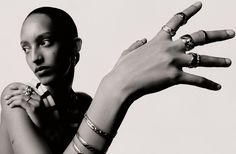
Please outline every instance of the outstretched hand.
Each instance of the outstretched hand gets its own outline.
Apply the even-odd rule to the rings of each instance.
[[[192,50],[195,46],[203,45],[214,42],[226,40],[234,37],[235,34],[233,30],[226,30],[208,31],[200,30],[189,35],[185,35],[176,40],[172,39],[178,29],[183,25],[195,14],[200,10],[202,6],[201,2],[197,2],[183,11],[173,16],[162,28],[156,36],[148,42],[134,50],[129,52],[125,51],[108,76],[111,76],[122,88],[125,93],[129,95],[133,95],[138,98],[146,94],[156,92],[177,84],[185,84],[192,85],[213,90],[220,90],[221,85],[204,77],[188,73],[183,71],[182,67],[190,67],[188,68],[197,67],[227,67],[231,65],[231,60],[227,58],[209,56],[207,55],[199,55],[195,53],[187,53],[187,51]]]

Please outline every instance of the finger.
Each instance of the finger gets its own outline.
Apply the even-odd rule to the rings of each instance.
[[[226,30],[208,31],[201,30],[197,32],[195,32],[190,35],[189,36],[194,45],[194,47],[197,46],[202,45],[219,41],[223,41],[234,37],[235,36],[235,32],[232,30]],[[186,45],[185,41],[181,38],[173,42],[177,49],[184,52],[186,51]]]
[[[191,85],[199,87],[204,88],[211,90],[217,90],[221,89],[221,85],[217,83],[203,77],[191,74],[184,72],[183,73],[179,78],[178,81],[180,84],[184,84]]]
[[[10,98],[15,96],[18,95],[22,95],[22,91],[18,90],[15,90],[11,92],[12,93],[5,96],[4,97],[5,100],[11,99]]]
[[[26,110],[29,110],[30,106],[31,105],[27,102],[24,102],[18,99],[19,100],[15,100],[10,104],[9,105],[10,108],[19,107],[21,107]]]
[[[18,100],[22,101],[26,101],[28,98],[29,97],[25,98],[27,97],[22,95],[17,95],[15,96],[14,96],[8,99],[5,103],[8,105],[9,105],[14,101]]]
[[[205,31],[201,30],[201,31],[196,32],[192,34],[191,35],[194,41],[195,45],[202,45],[214,42],[226,40],[234,37],[235,36],[235,32],[232,30],[225,30],[209,31]]]
[[[129,53],[138,48],[147,43],[147,39],[145,38],[141,40],[138,40],[135,42],[127,49],[122,53],[122,57],[123,56]]]
[[[166,26],[175,31],[177,31],[181,25],[182,26],[185,23],[194,15],[201,9],[202,5],[202,3],[201,2],[197,2],[195,3],[186,9],[182,12],[182,15],[179,14],[179,13],[175,15],[167,22]],[[167,38],[171,38],[170,34],[163,30],[163,29],[160,31],[160,35],[165,36]]]
[[[229,58],[213,57],[214,56],[201,55],[200,57],[200,61],[198,66],[207,67],[229,67],[231,64],[231,60]]]
[[[141,40],[139,40],[137,41],[132,44],[127,50],[130,51],[134,50],[147,43],[147,39],[145,38]]]
[[[200,55],[200,59],[198,65],[197,63],[197,67],[229,67],[231,64],[232,63],[230,59],[228,58],[216,57],[205,55]],[[191,66],[191,65],[193,58],[191,54],[180,54],[180,55],[177,59],[177,66],[183,67],[187,67]]]
[[[27,102],[31,99],[34,100],[38,101],[37,100],[31,97],[30,97],[23,95],[18,95],[14,96],[8,99],[5,103],[8,105],[9,105],[13,102],[17,100],[21,101],[22,102]]]

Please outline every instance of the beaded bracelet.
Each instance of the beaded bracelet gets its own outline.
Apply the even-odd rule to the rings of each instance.
[[[105,152],[103,152],[90,145],[82,138],[78,132],[76,134],[77,139],[81,142],[82,145],[92,152],[93,152],[97,154],[105,154]]]
[[[79,149],[75,143],[74,139],[73,138],[72,142],[74,149],[75,150],[77,154],[83,154]]]
[[[108,140],[112,140],[116,135],[116,133],[114,134],[107,133],[98,128],[90,119],[86,113],[84,116],[84,118],[88,126],[96,133],[104,138]]]

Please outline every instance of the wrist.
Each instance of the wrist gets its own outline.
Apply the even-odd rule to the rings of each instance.
[[[104,95],[104,91],[111,99],[117,100],[113,103],[116,103],[116,105],[123,105],[123,103],[125,103],[130,94],[129,90],[126,87],[125,81],[120,78],[117,76],[111,73],[109,73],[103,78],[99,86],[99,89]]]
[[[126,90],[124,84],[122,84],[121,80],[113,75],[114,74],[107,74],[102,80],[97,90],[92,103],[89,108],[87,112],[88,115],[98,126],[100,128],[106,132],[113,133],[115,133],[123,119],[131,103],[128,101],[129,94]]]

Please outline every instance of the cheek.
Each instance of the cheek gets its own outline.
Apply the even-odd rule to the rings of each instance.
[[[58,73],[59,72],[64,73],[66,71],[67,71],[71,64],[71,58],[69,57],[72,57],[64,52],[66,51],[60,51],[58,52],[54,52],[52,56],[54,57],[53,59],[55,67]]]
[[[25,55],[26,62],[28,66],[29,66],[32,71],[35,71],[33,69],[33,65],[31,60],[29,56],[27,55]]]

